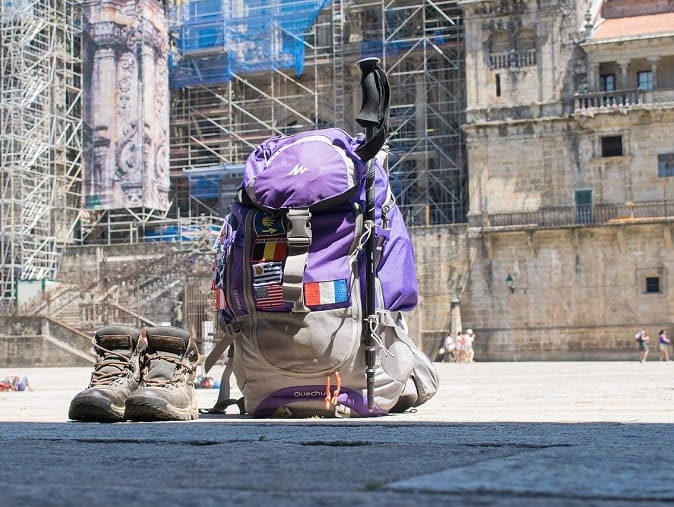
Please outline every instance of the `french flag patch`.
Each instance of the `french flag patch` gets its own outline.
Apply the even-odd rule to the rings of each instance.
[[[346,279],[341,279],[337,280],[316,282],[309,282],[304,284],[305,305],[309,306],[317,306],[344,303],[348,301],[348,288]]]

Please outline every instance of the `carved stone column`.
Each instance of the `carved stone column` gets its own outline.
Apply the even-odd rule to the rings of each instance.
[[[84,149],[85,206],[96,209],[141,208],[167,209],[170,180],[168,150],[168,28],[162,4],[159,0],[98,0],[84,3],[83,71],[84,119],[86,137]]]
[[[619,89],[624,89],[628,88],[628,81],[627,83],[628,75],[627,73],[628,69],[629,61],[622,60],[617,62],[619,64],[621,72],[620,77],[620,82]]]
[[[590,92],[594,92],[599,90],[599,63],[592,63],[588,65],[587,75],[588,77],[588,86]]]

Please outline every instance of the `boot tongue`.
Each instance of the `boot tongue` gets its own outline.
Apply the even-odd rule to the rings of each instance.
[[[151,335],[147,338],[148,342],[147,353],[159,355],[153,359],[148,372],[145,377],[147,380],[158,379],[162,379],[169,380],[173,378],[177,366],[175,362],[171,362],[168,358],[180,360],[185,352],[187,341],[182,338],[173,336]]]
[[[120,373],[119,365],[121,360],[120,355],[130,359],[133,349],[133,344],[131,336],[120,334],[110,334],[96,337],[97,344],[107,350],[98,350],[101,357],[99,362],[100,366],[98,370],[101,374],[111,372]]]

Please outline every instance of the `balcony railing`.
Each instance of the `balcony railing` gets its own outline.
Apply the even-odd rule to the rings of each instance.
[[[611,108],[632,106],[645,103],[645,91],[640,89],[626,89],[622,90],[617,90],[587,93],[578,93],[575,97],[575,110],[580,111],[589,109],[604,108]]]
[[[674,221],[674,201],[651,201],[639,203],[609,204],[602,204],[591,206],[568,206],[546,207],[535,210],[492,213],[483,216],[481,227],[524,227],[553,228],[566,226],[629,223],[645,222],[670,219]]]
[[[508,52],[490,53],[487,62],[490,69],[515,68],[535,66],[537,64],[536,49],[528,49],[530,50],[517,51],[513,50]]]

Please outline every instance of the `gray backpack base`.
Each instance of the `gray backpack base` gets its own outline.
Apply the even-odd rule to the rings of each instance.
[[[229,359],[220,384],[220,393],[213,412],[224,412],[227,406],[238,402],[230,398],[229,376],[233,372],[244,399],[245,411],[256,417],[367,417],[402,411],[421,405],[435,394],[438,388],[438,375],[428,357],[420,351],[408,336],[406,323],[402,312],[380,311],[378,331],[381,347],[376,366],[374,410],[370,412],[367,407],[364,353],[359,345],[354,346],[353,340],[361,340],[358,333],[349,340],[339,333],[349,326],[337,326],[338,331],[326,332],[324,336],[330,338],[313,344],[303,343],[301,329],[294,334],[268,333],[274,326],[270,322],[262,327],[268,340],[249,340],[251,330],[241,329],[234,342],[234,354]],[[339,351],[332,357],[344,357],[340,362],[329,362],[330,349],[337,342],[342,342],[353,351],[345,356]],[[323,359],[307,362],[306,358],[292,353],[295,348],[306,352],[319,350],[323,352]],[[276,329],[288,329],[288,323],[277,323]],[[355,332],[362,326],[350,319]],[[323,370],[314,370],[319,363]],[[285,349],[285,353],[279,354],[279,349]]]

